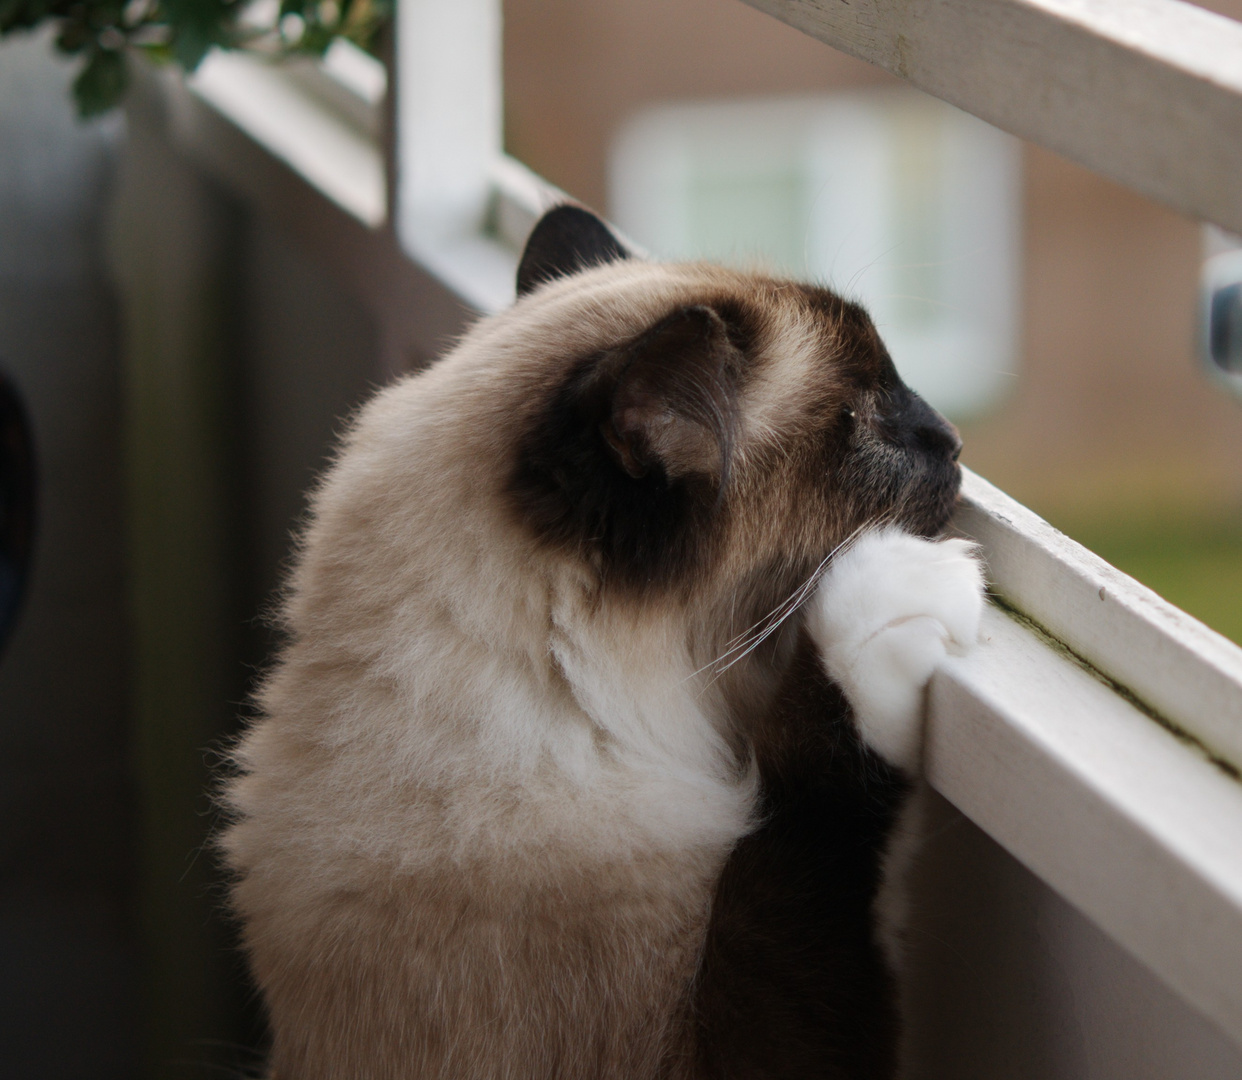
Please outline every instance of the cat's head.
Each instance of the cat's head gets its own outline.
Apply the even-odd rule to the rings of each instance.
[[[944,529],[960,482],[958,432],[902,382],[867,312],[825,288],[699,264],[660,264],[634,258],[600,220],[576,206],[551,210],[534,229],[521,263],[513,325],[553,355],[547,381],[536,387],[506,491],[519,520],[540,540],[587,562],[606,588],[634,593],[707,591],[764,602],[797,586],[839,545],[869,526],[893,523],[929,537]]]

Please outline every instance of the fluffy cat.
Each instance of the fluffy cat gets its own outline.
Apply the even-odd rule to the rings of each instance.
[[[959,483],[957,432],[902,384],[867,314],[827,290],[701,264],[663,265],[636,259],[586,210],[561,206],[535,227],[519,271],[519,302],[476,326],[438,364],[383,391],[362,410],[317,492],[283,610],[289,641],[258,696],[261,716],[240,742],[227,799],[235,818],[222,839],[247,949],[271,1017],[273,1074],[281,1080],[377,1080],[523,1078],[891,1077],[895,1066],[895,990],[874,914],[886,842],[918,758],[922,687],[945,652],[974,642],[981,602],[979,567],[962,541],[929,542],[947,524]]]

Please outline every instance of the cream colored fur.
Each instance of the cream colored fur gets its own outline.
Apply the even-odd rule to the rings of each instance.
[[[724,743],[717,697],[695,678],[685,611],[597,604],[596,582],[577,560],[534,545],[506,514],[500,492],[524,409],[547,378],[549,353],[574,356],[629,335],[703,285],[701,274],[622,266],[572,280],[477,328],[439,365],[382,393],[364,410],[319,492],[285,611],[291,642],[259,696],[263,716],[237,750],[241,774],[228,791],[237,820],[223,838],[251,959],[272,1013],[275,1070],[282,1079],[576,1075],[575,1054],[594,1054],[608,1042],[617,1077],[649,1075],[667,1035],[648,1028],[676,1011],[707,916],[710,888],[729,849],[750,826],[756,782]],[[521,1016],[547,1017],[533,1044]],[[576,1029],[585,1046],[562,1045],[557,1029]],[[626,294],[633,294],[628,311],[597,296]]]
[[[262,716],[241,741],[227,800],[236,817],[221,841],[236,879],[232,897],[275,1031],[272,1067],[281,1080],[360,1080],[579,1076],[652,1077],[679,1036],[671,1029],[696,964],[714,883],[732,847],[754,824],[756,776],[729,741],[721,687],[703,667],[721,648],[709,631],[712,610],[728,602],[729,573],[779,539],[780,513],[723,557],[721,594],[690,601],[600,603],[599,581],[579,556],[539,545],[516,525],[501,496],[516,434],[525,428],[539,391],[564,374],[549,357],[570,359],[629,337],[706,289],[738,287],[739,276],[713,268],[621,263],[546,287],[505,314],[479,323],[444,361],[383,391],[363,410],[318,492],[283,612],[290,642],[258,695]],[[759,380],[744,411],[740,454],[757,452],[778,423],[797,423],[797,354],[784,374]],[[882,753],[908,763],[910,739],[863,726]],[[851,609],[867,628],[892,624],[891,609],[873,619],[858,596]],[[806,338],[793,315],[781,338],[796,355]],[[925,681],[928,665],[890,665],[897,677]],[[877,699],[860,680],[842,679],[863,706]]]

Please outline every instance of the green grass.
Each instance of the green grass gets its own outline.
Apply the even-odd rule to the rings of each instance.
[[[1235,642],[1242,644],[1242,516],[1192,517],[1170,509],[1167,514],[1153,513],[1113,515],[1062,521],[1049,520],[1109,562]]]

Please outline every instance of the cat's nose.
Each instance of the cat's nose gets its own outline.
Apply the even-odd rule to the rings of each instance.
[[[943,427],[938,433],[938,437],[944,440],[952,460],[955,462],[959,459],[963,444],[959,431],[952,423],[942,418]]]
[[[962,441],[958,429],[920,398],[916,397],[911,411],[912,431],[915,443],[926,453],[932,456],[947,456],[954,461],[958,460],[962,447]]]

